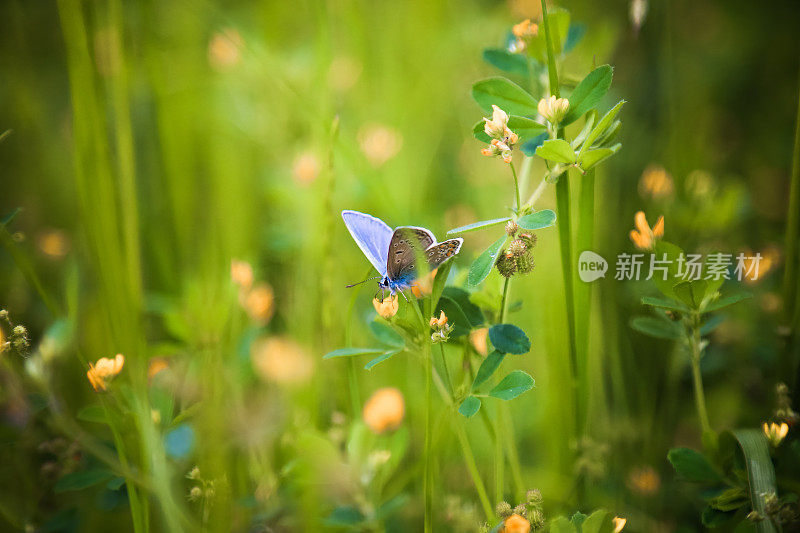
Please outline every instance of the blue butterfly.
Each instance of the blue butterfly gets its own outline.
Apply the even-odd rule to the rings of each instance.
[[[373,266],[377,269],[380,275],[379,287],[383,290],[388,290],[393,294],[412,286],[418,275],[416,262],[418,253],[426,258],[428,270],[433,270],[452,257],[459,253],[463,239],[457,238],[438,243],[430,230],[413,226],[402,226],[393,230],[383,221],[370,215],[350,210],[343,210],[342,215],[345,224],[352,237]]]

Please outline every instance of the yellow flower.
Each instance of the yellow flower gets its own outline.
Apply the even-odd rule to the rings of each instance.
[[[470,342],[477,352],[481,355],[485,357],[488,353],[488,346],[487,342],[488,334],[488,328],[480,328],[470,332],[469,338]]]
[[[518,135],[509,129],[507,125],[509,118],[508,114],[497,106],[492,104],[493,111],[492,118],[484,117],[484,130],[486,134],[492,138],[489,147],[483,149],[481,153],[486,156],[490,157],[500,155],[505,163],[511,163],[513,146],[519,141]]]
[[[303,185],[307,185],[313,182],[318,176],[321,169],[321,165],[316,155],[309,150],[298,155],[294,161],[292,171],[293,176],[296,182]]]
[[[511,28],[514,36],[520,39],[534,37],[538,32],[538,26],[536,23],[532,23],[530,19],[527,19],[515,25]]]
[[[613,521],[614,527],[614,533],[618,533],[623,530],[626,524],[627,520],[624,518],[618,517],[614,517]]]
[[[117,354],[114,359],[104,358],[100,358],[93,366],[90,362],[87,374],[88,378],[95,391],[105,391],[110,380],[120,373],[124,365],[124,356],[121,354]]]
[[[397,314],[399,307],[399,298],[397,294],[394,294],[380,300],[376,298],[373,299],[373,305],[378,315],[387,320],[391,318]]]
[[[291,339],[283,337],[260,338],[251,345],[251,360],[256,373],[265,380],[286,385],[299,385],[305,383],[311,378],[314,368],[314,361],[304,348]]]
[[[763,428],[764,433],[771,445],[775,447],[779,446],[788,433],[789,427],[785,422],[778,424],[774,422],[768,424],[764,421]]]
[[[236,260],[235,259],[231,261],[231,278],[234,283],[244,290],[249,290],[253,284],[254,276],[252,267],[249,262]]]
[[[657,239],[663,237],[664,233],[664,216],[659,217],[659,218],[651,230],[643,211],[638,211],[635,216],[635,223],[636,229],[630,231],[630,237],[636,247],[643,250],[649,250],[653,248]]]
[[[403,144],[403,135],[398,131],[389,127],[377,124],[363,126],[358,133],[358,141],[361,149],[368,161],[375,167],[379,167],[389,160],[396,156]]]
[[[569,101],[565,98],[557,98],[554,94],[549,97],[540,99],[537,108],[539,112],[546,120],[552,124],[557,124],[564,118],[569,108]]]
[[[240,62],[241,56],[241,50],[244,45],[244,41],[238,31],[234,29],[228,28],[215,34],[209,43],[208,50],[208,59],[211,66],[218,70],[224,70],[235,66]]]
[[[489,147],[481,150],[482,155],[490,157],[500,155],[502,159],[505,163],[510,163],[512,159],[512,153],[511,148],[508,144],[497,139],[492,139]]]
[[[486,134],[493,138],[501,139],[505,134],[509,117],[507,113],[495,105],[492,105],[493,110],[492,119],[483,117],[484,123],[484,130]]]
[[[397,388],[383,388],[376,391],[368,400],[365,404],[363,411],[363,419],[367,426],[375,433],[382,433],[388,430],[393,430],[397,428],[403,420],[405,409],[403,395]]]
[[[274,294],[272,289],[266,282],[258,285],[244,295],[243,305],[251,319],[257,323],[264,324],[270,320],[274,311]]]
[[[440,311],[440,315],[437,319],[435,316],[430,319],[430,326],[435,327],[442,328],[446,326],[448,321],[447,317],[444,312],[445,311]]]
[[[674,189],[673,180],[669,173],[662,167],[658,165],[651,165],[646,168],[641,177],[639,183],[639,192],[641,196],[656,199],[664,199],[672,196]]]
[[[525,518],[518,514],[513,514],[505,519],[502,530],[503,533],[530,533],[530,522]]]

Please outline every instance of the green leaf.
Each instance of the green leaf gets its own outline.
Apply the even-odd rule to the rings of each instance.
[[[489,393],[490,396],[503,400],[511,400],[534,387],[534,379],[528,374],[521,370],[514,370],[501,380]]]
[[[740,292],[738,293],[730,294],[722,296],[718,299],[709,303],[702,311],[705,313],[716,311],[735,304],[741,301],[753,297],[750,293]]]
[[[467,319],[470,327],[473,328],[481,326],[484,322],[484,317],[480,308],[471,301],[471,294],[467,291],[461,288],[455,287],[446,287],[443,292],[443,296],[445,296],[456,302]]]
[[[550,139],[545,141],[538,149],[537,147],[535,154],[544,159],[558,163],[571,164],[576,163],[576,156],[574,151],[568,142],[562,139]]]
[[[679,300],[673,289],[676,284],[684,280],[678,274],[678,259],[684,253],[679,247],[667,241],[660,240],[656,242],[654,253],[657,259],[661,260],[665,258],[670,262],[667,265],[667,275],[664,276],[660,273],[655,273],[652,279],[656,286],[663,295],[670,299]]]
[[[108,422],[104,408],[99,405],[91,404],[93,405],[88,405],[80,409],[76,415],[79,420],[98,423],[107,424]]]
[[[490,143],[492,139],[485,131],[485,120],[481,120],[473,126],[473,136],[478,140],[484,143]]]
[[[363,355],[370,355],[383,353],[385,349],[377,348],[342,348],[330,352],[324,355],[322,359],[328,359],[340,357],[347,357]]]
[[[492,226],[504,223],[510,220],[510,217],[503,217],[505,218],[500,218],[476,222],[463,226],[452,229],[446,232],[448,235],[469,232],[478,230],[483,228]]]
[[[468,335],[471,329],[471,325],[469,320],[459,304],[447,296],[443,295],[440,298],[433,316],[438,316],[442,310],[448,318],[448,323],[454,328],[451,334],[454,337]]]
[[[709,506],[707,506],[701,514],[701,521],[703,525],[709,528],[717,528],[722,526],[728,522],[736,514],[733,512],[726,512],[720,511]]]
[[[682,327],[679,323],[662,318],[647,316],[637,316],[632,319],[630,323],[631,328],[646,335],[657,338],[672,340],[680,338],[684,333]]]
[[[681,281],[673,286],[673,291],[678,298],[685,303],[692,309],[699,309],[707,289],[707,283],[703,280],[693,280],[691,281]]]
[[[520,139],[519,144],[536,137],[546,131],[546,126],[530,118],[520,116],[511,114],[508,123],[508,128],[518,135]]]
[[[669,299],[659,297],[645,296],[640,300],[644,304],[659,308],[686,313],[690,312],[690,308],[681,302]]]
[[[56,483],[53,488],[54,492],[59,493],[84,489],[106,481],[113,477],[113,473],[105,469],[89,469],[67,474],[61,477]]]
[[[625,100],[621,100],[599,120],[597,124],[589,134],[583,144],[579,153],[579,158],[583,153],[584,151],[592,147],[593,143],[610,127],[619,111],[625,103]]]
[[[613,75],[613,69],[608,65],[602,65],[592,71],[577,85],[568,98],[570,104],[568,112],[561,124],[563,126],[570,124],[582,116],[597,105],[610,88]]]
[[[377,321],[373,321],[369,323],[370,330],[377,340],[390,346],[396,347],[400,347],[404,346],[405,342],[402,336],[393,329],[382,322]]]
[[[472,95],[474,99],[486,113],[491,113],[492,105],[496,105],[508,114],[525,116],[537,113],[537,102],[534,98],[518,85],[505,78],[499,77],[493,77],[476,82],[472,88]]]
[[[481,406],[481,402],[480,399],[474,396],[468,396],[461,404],[458,410],[460,414],[468,418],[472,417],[477,413]]]
[[[538,211],[521,217],[515,222],[522,228],[528,230],[536,230],[545,228],[554,225],[557,217],[555,212],[546,208],[545,210]]]
[[[490,274],[495,262],[497,255],[507,239],[507,236],[504,232],[503,236],[485,250],[471,265],[468,275],[468,283],[472,286],[478,286]]]
[[[503,48],[488,48],[483,50],[483,59],[488,63],[503,71],[525,75],[528,75],[529,68],[528,61],[525,55],[512,53]]]
[[[575,529],[571,522],[564,516],[560,516],[550,521],[549,528],[550,533],[575,533]]]
[[[752,508],[757,511],[763,516],[767,516],[766,509],[766,497],[770,494],[777,494],[775,473],[768,444],[765,436],[761,431],[754,429],[741,429],[724,433],[722,437],[729,440],[733,438],[737,441],[744,456],[748,480],[749,492]],[[770,521],[763,520],[756,523],[756,530],[762,533],[775,533],[776,529]]]
[[[106,483],[106,488],[113,491],[119,490],[126,481],[124,477],[116,476]]]
[[[578,160],[579,167],[585,171],[587,171],[595,166],[602,161],[613,155],[621,148],[621,144],[617,144],[609,148],[602,148],[592,149],[582,153]]]
[[[367,370],[371,370],[376,365],[387,360],[398,353],[403,350],[392,350],[386,352],[375,358],[371,360],[363,367]]]
[[[668,453],[668,459],[677,473],[684,478],[689,481],[700,483],[717,483],[723,480],[714,468],[713,468],[704,455],[692,449],[680,447],[671,449]]]
[[[490,379],[491,377],[500,365],[504,359],[506,354],[495,350],[488,354],[479,367],[471,388],[474,391],[481,385]]]
[[[748,504],[749,500],[748,495],[742,487],[737,486],[735,487],[731,487],[715,497],[709,500],[709,505],[715,509],[726,512],[730,511],[734,511]]]
[[[489,339],[496,350],[500,352],[520,355],[528,352],[531,347],[531,343],[524,331],[518,327],[512,324],[498,324],[491,327],[488,332]]]
[[[614,529],[613,517],[611,513],[604,509],[598,509],[591,513],[583,522],[581,526],[581,533],[613,533],[615,528]]]

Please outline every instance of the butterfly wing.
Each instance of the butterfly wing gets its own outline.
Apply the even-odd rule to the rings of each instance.
[[[430,269],[432,270],[438,267],[447,260],[459,253],[463,240],[462,238],[453,238],[440,243],[436,243],[430,246],[426,251],[426,258]]]
[[[381,220],[368,214],[350,210],[343,210],[342,217],[349,232],[361,250],[382,277],[387,275],[387,258],[391,240],[393,236],[393,230]]]
[[[424,228],[409,226],[396,228],[390,239],[387,261],[387,275],[391,281],[400,281],[409,282],[416,278],[416,262],[417,254],[424,254],[427,249],[437,241],[431,232]]]

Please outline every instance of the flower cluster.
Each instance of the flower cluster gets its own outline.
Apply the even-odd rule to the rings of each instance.
[[[529,19],[527,19],[517,24],[513,25],[512,30],[515,39],[509,44],[508,49],[511,53],[520,53],[525,51],[530,40],[538,34],[538,25]]]
[[[512,239],[507,248],[502,249],[498,255],[496,263],[496,267],[501,275],[508,278],[516,274],[526,274],[531,272],[534,267],[534,263],[532,250],[538,240],[535,235],[530,233],[519,232],[519,226],[513,221],[509,221],[506,226],[506,232]]]
[[[495,512],[503,521],[503,525],[501,530],[505,533],[528,533],[531,531],[543,530],[545,526],[545,518],[542,509],[542,496],[539,490],[534,489],[527,492],[525,502],[518,505],[512,508],[508,502],[502,502],[497,505]]]
[[[551,124],[556,125],[562,121],[568,111],[570,104],[567,98],[558,98],[554,95],[540,100],[537,107],[539,113]]]
[[[429,322],[430,326],[434,331],[431,336],[432,343],[436,343],[445,342],[449,340],[449,336],[453,329],[453,325],[448,324],[448,318],[442,310],[439,317],[432,317]]]
[[[492,119],[483,117],[484,123],[484,130],[487,135],[492,138],[489,147],[485,148],[480,152],[484,155],[491,157],[499,155],[505,163],[511,163],[512,159],[512,150],[514,146],[519,140],[519,136],[508,128],[509,115],[496,105],[492,105],[493,110]]]
[[[779,424],[774,422],[771,423],[763,422],[763,431],[767,439],[773,447],[778,447],[788,433],[789,427],[787,423],[783,422]]]
[[[22,325],[14,325],[10,318],[7,310],[3,309],[0,312],[0,319],[7,324],[11,331],[7,338],[4,335],[2,329],[0,329],[0,352],[10,349],[12,349],[22,354],[26,352],[30,345],[27,329]]]
[[[636,229],[630,232],[630,238],[636,247],[643,250],[651,250],[655,245],[656,241],[664,236],[664,216],[659,217],[659,218],[651,230],[643,211],[638,211],[635,216],[635,223]]]
[[[100,358],[94,365],[90,362],[87,377],[95,391],[106,391],[109,382],[120,373],[124,365],[125,357],[121,354],[117,354],[114,359],[105,358]]]

